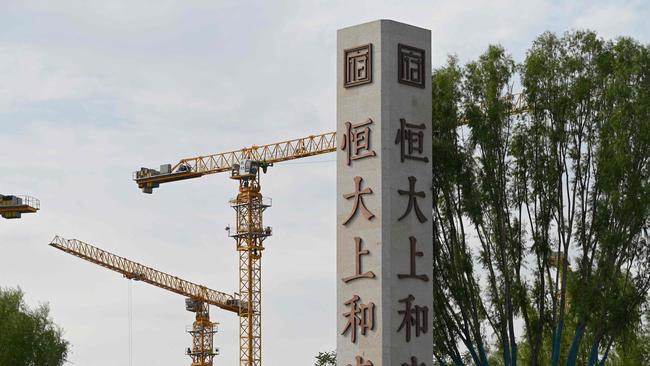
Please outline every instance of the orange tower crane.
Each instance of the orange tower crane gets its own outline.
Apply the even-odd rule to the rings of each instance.
[[[116,255],[75,239],[70,240],[55,236],[50,245],[65,252],[114,271],[122,274],[125,278],[148,283],[186,297],[186,310],[195,313],[195,320],[189,332],[192,337],[192,347],[187,349],[186,354],[192,358],[191,366],[212,366],[214,356],[218,354],[218,350],[214,348],[213,338],[217,330],[218,323],[213,323],[209,316],[209,304],[234,313],[245,314],[246,308],[242,309],[239,298],[228,294],[213,290],[201,285],[195,284],[179,278]]]
[[[260,182],[260,171],[266,172],[267,168],[275,163],[332,152],[336,150],[335,132],[331,132],[262,146],[254,146],[235,151],[183,159],[173,166],[170,164],[162,165],[159,170],[143,168],[134,173],[134,179],[143,192],[150,193],[162,183],[201,177],[205,175],[223,172],[230,172],[230,178],[238,181],[239,185],[238,195],[229,202],[236,212],[236,228],[229,234],[236,240],[236,248],[239,254],[239,291],[243,304],[239,312],[240,326],[240,366],[261,366],[261,350],[262,346],[261,327],[261,260],[264,247],[263,242],[272,233],[271,228],[263,226],[263,213],[270,205],[270,200],[262,196]]]

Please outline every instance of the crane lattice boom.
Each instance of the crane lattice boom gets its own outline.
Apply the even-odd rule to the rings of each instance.
[[[122,274],[127,278],[142,281],[150,284],[207,304],[210,304],[231,312],[240,313],[240,301],[232,295],[217,291],[179,278],[116,255],[75,239],[66,239],[56,235],[50,245],[63,251]]]
[[[247,160],[262,162],[269,164],[336,151],[336,144],[335,131],[281,142],[259,146],[255,145],[239,150],[205,156],[201,156],[183,159],[174,165],[162,165],[160,171],[148,168],[142,168],[134,174],[134,179],[142,190],[150,194],[152,188],[156,188],[162,183],[194,178],[209,174],[230,171],[235,164],[239,164]]]

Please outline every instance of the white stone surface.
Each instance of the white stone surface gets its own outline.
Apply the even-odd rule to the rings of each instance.
[[[411,366],[411,356],[417,357],[417,365],[432,365],[432,300],[431,280],[432,276],[431,171],[431,34],[428,30],[388,20],[380,20],[339,30],[337,44],[337,137],[339,145],[337,152],[337,366],[356,365],[355,357],[361,356],[365,362],[371,361],[374,366]],[[344,89],[344,50],[363,45],[372,43],[373,60],[372,83]],[[398,43],[425,50],[424,74],[425,88],[420,88],[398,83]],[[341,150],[341,144],[346,133],[345,122],[355,124],[363,122],[372,118],[370,148],[377,156],[354,160],[348,167],[346,151]],[[343,304],[355,295],[360,297],[359,303],[376,305],[374,329],[363,335],[358,331],[356,343],[352,343],[349,332],[342,335],[348,320],[342,315],[351,309]],[[411,124],[425,124],[422,156],[428,157],[429,161],[400,160],[400,145],[395,143],[401,117]],[[404,329],[397,332],[405,316],[397,312],[405,310],[405,304],[398,302],[409,295],[415,296],[414,304],[428,308],[426,332],[416,337],[413,328],[410,342],[406,342]],[[353,208],[353,200],[347,200],[342,196],[355,191],[354,176],[363,177],[362,189],[367,187],[373,189],[373,194],[363,196],[366,206],[376,217],[368,221],[360,212],[346,225],[342,225]],[[415,190],[424,192],[427,196],[416,200],[427,221],[422,223],[416,218],[414,210],[402,220],[397,219],[405,213],[408,203],[408,196],[398,194],[398,189],[409,191],[409,175],[417,178]],[[369,254],[361,257],[362,272],[373,271],[376,278],[362,278],[346,283],[341,279],[355,273],[355,236],[363,239],[363,249],[369,250]],[[430,278],[428,282],[412,278],[398,279],[398,274],[408,274],[410,270],[410,236],[417,237],[417,250],[423,252],[423,256],[416,258],[417,274],[425,274]]]

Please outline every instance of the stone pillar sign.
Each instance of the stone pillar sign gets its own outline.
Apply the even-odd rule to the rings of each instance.
[[[337,46],[337,217],[337,366],[431,366],[433,362],[432,347],[432,210],[431,187],[432,182],[431,153],[431,34],[428,30],[388,20],[381,20],[338,30]]]

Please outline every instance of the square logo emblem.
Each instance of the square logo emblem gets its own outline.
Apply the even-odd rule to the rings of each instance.
[[[368,44],[361,46],[344,50],[344,87],[347,88],[365,84],[372,82],[372,44]]]
[[[421,88],[425,88],[425,50],[401,44],[398,44],[398,68],[399,72],[398,79],[399,83],[413,86]]]

